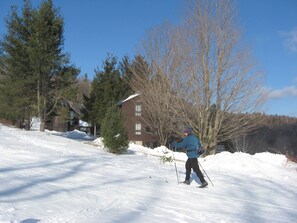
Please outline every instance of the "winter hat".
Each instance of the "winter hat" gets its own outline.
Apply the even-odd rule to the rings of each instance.
[[[186,129],[185,127],[184,133],[192,134],[193,129],[191,127],[187,127]]]

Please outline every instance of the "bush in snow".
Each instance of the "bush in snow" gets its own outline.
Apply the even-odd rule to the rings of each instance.
[[[173,161],[173,158],[170,156],[164,156],[166,155],[162,156],[161,155],[160,159],[162,163],[171,162]]]
[[[128,148],[128,136],[127,131],[124,126],[122,117],[120,113],[117,108],[113,107],[112,107],[108,109],[107,114],[106,114],[102,124],[102,134],[104,146],[106,147],[108,151],[112,153],[119,154],[126,151]]]

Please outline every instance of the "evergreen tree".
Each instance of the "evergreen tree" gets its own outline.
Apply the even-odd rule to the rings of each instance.
[[[124,82],[122,76],[121,78],[120,70],[117,66],[117,59],[112,56],[108,56],[106,60],[104,61],[103,66],[103,71],[98,70],[100,69],[95,70],[96,75],[93,80],[91,90],[90,97],[86,99],[84,104],[85,106],[84,118],[92,122],[94,126],[101,126],[106,114],[109,107],[113,106],[121,100],[127,95],[126,88],[122,86],[124,86]]]
[[[6,35],[1,43],[1,47],[3,51],[2,64],[2,77],[0,80],[1,102],[0,111],[0,115],[4,118],[14,121],[24,119],[29,115],[35,111],[32,102],[36,96],[34,93],[34,78],[31,72],[31,66],[29,56],[29,50],[28,43],[29,45],[31,23],[33,22],[31,5],[29,1],[26,1],[22,10],[22,17],[18,16],[16,7],[12,7],[11,15],[6,20],[8,30],[8,34]]]
[[[123,98],[125,98],[135,93],[131,87],[131,81],[133,77],[133,72],[131,68],[131,64],[130,60],[128,56],[125,56],[120,63],[120,74],[123,81],[122,86]]]
[[[102,126],[102,132],[103,142],[108,151],[112,153],[118,154],[122,153],[126,151],[128,147],[128,136],[127,131],[124,126],[123,119],[120,112],[117,107],[113,106],[107,110],[107,113],[103,121]]]
[[[1,81],[3,86],[1,90],[6,93],[5,101],[10,102],[16,117],[18,117],[25,111],[30,111],[30,113],[37,113],[41,120],[41,125],[40,130],[44,131],[46,121],[53,111],[57,109],[58,101],[63,98],[68,99],[75,96],[75,89],[73,89],[79,70],[70,64],[68,55],[62,52],[63,42],[63,20],[59,13],[58,9],[54,8],[52,0],[47,0],[43,1],[38,9],[32,9],[31,5],[29,0],[25,0],[25,4],[22,12],[22,16],[18,16],[15,6],[7,21],[8,33],[1,44],[3,48],[6,71],[5,76]]]
[[[90,96],[91,82],[88,78],[87,74],[83,75],[85,76],[80,77],[77,79],[78,91],[77,99],[76,99],[79,104],[83,104],[84,102],[84,97],[88,97]]]
[[[47,118],[56,107],[60,99],[63,98],[69,99],[74,97],[76,92],[72,87],[76,80],[79,70],[70,64],[69,56],[61,51],[64,43],[63,34],[63,18],[59,15],[59,11],[53,6],[52,0],[47,0],[42,3],[39,10],[35,11],[34,16],[34,29],[31,42],[30,40],[32,50],[30,54],[34,69],[34,73],[38,80],[37,85],[37,90],[39,114],[41,121],[41,130],[44,130],[45,122]]]
[[[150,82],[149,77],[151,70],[150,72],[150,67],[143,56],[139,55],[138,55],[136,56],[135,56],[132,62],[132,63],[129,64],[129,71],[132,72],[133,75],[130,76],[129,83],[130,88],[135,92],[141,92],[143,91],[143,87],[141,83],[145,83],[145,85]]]

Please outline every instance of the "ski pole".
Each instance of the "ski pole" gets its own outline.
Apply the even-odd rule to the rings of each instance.
[[[178,184],[180,183],[179,180],[179,178],[176,164],[175,159],[174,152],[172,149],[173,159],[173,163],[174,161],[176,175]],[[169,143],[169,148],[171,151],[171,147]]]
[[[206,172],[198,160],[197,158],[198,163],[204,172],[210,182],[211,182],[212,186],[214,186],[214,185]]]

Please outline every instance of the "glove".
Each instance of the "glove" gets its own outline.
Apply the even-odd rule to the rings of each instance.
[[[202,155],[205,151],[203,147],[199,147],[197,150],[198,155]]]

